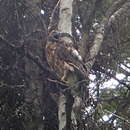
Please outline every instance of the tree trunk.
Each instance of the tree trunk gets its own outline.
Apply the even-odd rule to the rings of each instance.
[[[75,88],[74,89],[70,91],[65,93],[66,94],[61,93],[59,99],[59,104],[58,102],[59,109],[58,113],[59,117],[59,130],[70,130],[74,126],[72,125],[77,125],[77,120],[80,121],[82,97],[80,92],[79,92],[80,90],[76,91],[78,90]],[[71,36],[72,32],[72,21],[71,23],[72,13],[73,12],[72,10],[73,0],[61,0],[60,4],[60,8],[58,30],[61,32],[69,33]],[[71,75],[67,75],[67,80],[71,85],[70,87],[74,86],[75,83],[79,81],[79,79],[78,75],[74,74],[69,74]],[[63,37],[63,40],[69,43],[72,42],[70,38],[66,37]],[[82,85],[82,87],[84,87],[85,89],[86,85]],[[78,129],[76,127],[72,129]],[[77,88],[79,89],[79,85]],[[74,98],[74,102],[73,100]],[[73,121],[73,124],[72,123]]]
[[[35,110],[33,114],[35,115],[35,116],[32,121],[31,124],[28,124],[32,127],[29,129],[32,129],[43,130],[42,113],[42,102],[43,84],[43,80],[41,76],[41,71],[40,69],[34,62],[27,58],[26,60],[25,67],[25,72],[30,76],[28,80],[28,85],[29,87],[27,91],[26,92],[26,102],[34,106],[34,110]],[[31,52],[31,54],[35,57],[39,57],[39,59],[42,59],[43,55],[43,53],[42,40],[40,43],[40,41],[38,42],[31,42],[31,44],[28,44],[27,48],[26,46],[27,51]],[[26,1],[31,10],[32,13],[35,18],[37,18],[40,13],[40,7],[39,9],[38,5],[40,2],[40,0],[28,0]],[[36,22],[38,21],[34,21],[34,25],[31,29],[31,25],[29,30],[33,31],[38,28],[38,24],[40,24]],[[39,29],[41,29],[40,27]],[[30,33],[29,31],[28,33]]]
[[[72,16],[72,6],[73,0],[61,0],[60,2],[60,6],[59,19],[58,30],[61,32],[69,33],[71,36],[72,32],[71,30],[72,26],[71,20]],[[60,93],[59,101],[58,105],[59,109],[58,111],[59,125],[59,130],[68,130],[70,129],[70,125],[71,121],[67,121],[69,120],[70,117],[71,119],[71,114],[70,110],[67,109],[67,107],[72,103],[68,104],[68,100],[70,99],[67,99],[68,92],[67,94]],[[67,43],[68,42],[72,39],[66,37],[64,37],[63,41],[64,39]],[[72,104],[70,108],[70,109],[72,108]]]

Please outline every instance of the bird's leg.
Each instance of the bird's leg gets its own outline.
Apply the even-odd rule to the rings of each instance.
[[[70,73],[71,73],[73,72],[69,70],[65,70],[67,71],[64,71],[64,74],[62,78],[60,79],[63,81],[67,84],[70,85],[71,81],[70,83]]]
[[[67,80],[67,79],[69,75],[69,73],[74,72],[74,68],[65,62],[65,67],[64,65],[65,68],[64,73],[61,79],[61,80],[67,82],[65,83],[69,83]]]

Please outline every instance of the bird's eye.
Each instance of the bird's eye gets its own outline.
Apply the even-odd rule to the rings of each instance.
[[[58,42],[60,37],[60,33],[59,32],[55,32],[55,31],[51,33],[48,39],[51,41],[56,42]]]
[[[52,34],[54,38],[58,40],[59,38],[59,33],[57,32],[53,32],[53,34]]]
[[[55,34],[54,37],[55,39],[59,39],[59,35],[57,34]]]

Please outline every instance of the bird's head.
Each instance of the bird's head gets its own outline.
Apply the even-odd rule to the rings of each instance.
[[[50,41],[54,42],[58,42],[60,37],[60,33],[56,31],[52,31],[49,36],[48,39]]]

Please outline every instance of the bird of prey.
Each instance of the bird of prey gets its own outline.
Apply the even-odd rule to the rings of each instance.
[[[83,63],[82,58],[79,53],[77,49],[74,47],[73,43],[74,41],[71,35],[67,33],[62,33],[53,31],[49,36],[48,39],[46,46],[46,53],[47,61],[50,67],[56,74],[59,78],[61,80],[65,82],[66,82],[67,75],[70,71],[71,72],[75,74],[78,73],[83,78],[87,78],[87,72]],[[68,37],[73,41],[69,43],[61,39],[64,37]]]

